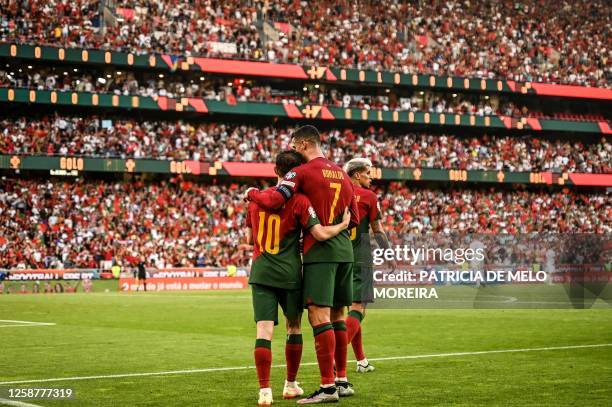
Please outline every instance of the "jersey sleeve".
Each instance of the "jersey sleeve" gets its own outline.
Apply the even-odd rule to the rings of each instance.
[[[308,229],[315,225],[320,224],[320,222],[314,209],[311,204],[309,199],[304,195],[300,195],[295,198],[299,198],[299,202],[296,206],[296,217],[303,228]]]
[[[278,209],[285,203],[298,191],[303,175],[303,170],[299,167],[297,167],[286,174],[284,178],[276,188],[262,191],[253,190],[249,192],[248,197],[249,199],[265,209],[274,210]]]
[[[374,221],[381,219],[381,215],[380,210],[378,199],[375,193],[372,192],[370,195],[370,200],[369,211],[368,216],[371,222]]]
[[[349,229],[358,226],[360,222],[359,210],[358,209],[357,201],[355,198],[354,192],[353,190],[351,201],[349,205],[350,216]]]

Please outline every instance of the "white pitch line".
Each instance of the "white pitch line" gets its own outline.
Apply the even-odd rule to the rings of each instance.
[[[4,325],[0,325],[0,328],[9,327],[35,326],[51,326],[56,325],[55,323],[37,322],[31,321],[9,320],[0,320],[0,323],[4,322],[9,324]]]
[[[255,369],[255,366],[243,366],[212,368],[195,369],[168,371],[137,373],[113,374],[109,375],[83,376],[40,379],[24,380],[0,382],[0,385],[5,385],[35,383],[88,380],[154,376],[172,375],[230,371]],[[606,347],[612,346],[612,343],[603,343],[605,344],[574,345],[551,347],[510,349],[466,352],[414,355],[373,358],[369,358],[370,361],[379,361],[432,358],[439,357],[446,357],[506,353],[530,352],[560,350],[589,348]],[[315,362],[301,363],[301,366],[310,366],[317,365],[316,361]],[[283,368],[287,365],[272,365],[273,368]],[[349,360],[349,362],[355,362],[355,360]]]
[[[16,400],[12,400],[1,398],[0,399],[0,405],[5,405],[19,407],[41,407],[40,405],[27,403],[18,401]]]

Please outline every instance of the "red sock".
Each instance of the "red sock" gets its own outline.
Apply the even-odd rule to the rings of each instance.
[[[355,335],[360,328],[360,324],[358,319],[350,315],[349,315],[346,320],[347,334],[348,342],[351,343]]]
[[[336,376],[342,378],[346,377],[347,353],[348,341],[347,334],[347,330],[345,322],[341,320],[342,321],[335,321],[333,325],[336,343],[334,356],[336,368]]]
[[[256,369],[259,382],[260,388],[266,388],[270,387],[270,374],[272,358],[271,345],[271,341],[264,339],[256,339],[254,354]]]
[[[362,338],[361,331],[361,327],[362,313],[353,310],[349,312],[346,323],[349,341],[353,348],[355,356],[358,361],[366,358],[365,354],[363,350]]]
[[[300,364],[301,360],[303,344],[302,338],[302,334],[287,334],[287,340],[285,349],[285,353],[287,366],[287,381],[293,382],[296,378]]]
[[[321,384],[335,384],[334,369],[334,354],[336,345],[335,342],[335,336],[332,324],[328,322],[317,326],[313,327],[313,331],[315,340],[315,345],[317,358],[321,376]]]

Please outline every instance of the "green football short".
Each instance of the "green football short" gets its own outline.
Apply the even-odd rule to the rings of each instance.
[[[374,293],[373,292],[373,271],[372,267],[363,266],[356,262],[353,267],[353,289],[352,298],[353,302],[366,303],[373,302]]]
[[[257,284],[251,284],[254,315],[255,321],[273,321],[276,326],[278,323],[278,308],[279,304],[287,319],[297,319],[303,311],[302,300],[302,294],[301,290],[291,290]]]
[[[352,302],[352,278],[353,262],[339,263],[307,263],[303,264],[303,290],[304,306],[313,305],[333,307],[349,306]]]

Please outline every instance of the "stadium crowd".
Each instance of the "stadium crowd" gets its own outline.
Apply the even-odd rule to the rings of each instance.
[[[293,128],[261,127],[222,123],[206,123],[194,124],[181,121],[160,121],[114,120],[95,117],[81,118],[55,115],[36,119],[23,117],[0,119],[0,154],[74,155],[104,157],[178,159],[209,161],[271,162],[276,153],[287,148]],[[557,140],[533,136],[474,136],[438,135],[418,133],[391,134],[382,128],[372,126],[364,130],[334,129],[322,133],[330,160],[342,163],[355,156],[368,156],[377,166],[392,167],[424,167],[450,169],[475,169],[525,171],[537,171],[548,170],[591,173],[612,173],[612,145],[606,137],[597,142]]]
[[[292,104],[302,107],[311,104],[343,108],[375,109],[379,110],[420,111],[439,113],[486,115],[500,115],[518,118],[528,117],[549,118],[564,120],[605,121],[602,107],[595,104],[588,105],[589,114],[574,114],[576,106],[551,105],[544,101],[536,99],[518,101],[509,96],[449,93],[426,91],[387,90],[379,95],[361,94],[355,90],[341,90],[329,85],[309,84],[299,88],[280,88],[248,79],[195,76],[169,75],[154,73],[111,70],[94,70],[90,69],[9,64],[0,67],[0,87],[12,87],[44,90],[110,93],[118,95],[161,96],[172,98],[195,97],[211,100],[224,101],[232,105],[238,102],[258,102]],[[579,105],[583,112],[585,105]]]
[[[0,183],[0,221],[3,227],[0,233],[0,268],[110,268],[115,262],[127,267],[143,260],[157,268],[203,266],[247,265],[250,257],[238,244],[244,237],[244,219],[247,210],[242,198],[247,185],[208,185],[177,179],[147,183],[141,181],[121,182],[79,179],[75,181],[1,178]],[[377,187],[384,223],[391,234],[443,232],[520,233],[549,231],[575,233],[586,232],[611,233],[612,202],[609,194],[582,194],[568,190],[560,192],[515,191],[507,192],[483,189],[469,190],[412,188],[400,182]]]
[[[165,77],[161,74],[125,72],[112,70],[79,72],[79,68],[63,68],[11,65],[0,67],[0,87],[22,87],[40,90],[73,91],[107,93],[121,95],[164,96],[172,98],[191,97],[199,97],[209,100],[225,100],[231,103],[243,102],[291,103],[300,106],[315,104],[346,108],[350,107],[387,110],[394,109],[435,112],[440,113],[469,113],[483,115],[502,114],[512,116],[527,116],[531,111],[526,107],[519,108],[504,98],[495,97],[491,99],[487,96],[416,92],[411,95],[399,96],[394,93],[382,95],[363,95],[344,93],[336,89],[309,85],[298,90],[288,89],[275,89],[270,86],[243,79],[207,78],[203,76],[189,80],[180,76]]]
[[[208,56],[365,69],[402,71],[408,73],[427,73],[511,79],[519,81],[536,81],[610,87],[610,68],[611,38],[608,34],[612,14],[607,0],[564,0],[560,2],[533,0],[490,2],[459,0],[425,2],[389,0],[354,2],[346,0],[309,2],[293,0],[257,1],[242,2],[238,1],[120,0],[110,3],[116,5],[111,14],[116,17],[103,21],[99,0],[1,0],[0,42],[12,42],[100,48],[139,53],[154,52],[178,55]]]

